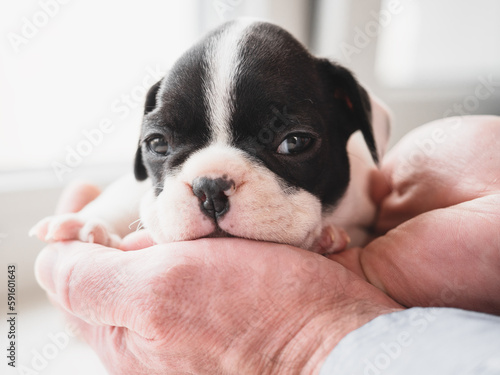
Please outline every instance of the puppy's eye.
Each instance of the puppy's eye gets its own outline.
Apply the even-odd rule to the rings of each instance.
[[[153,152],[160,155],[166,155],[170,152],[170,147],[167,141],[161,136],[153,136],[146,141],[148,148]]]
[[[278,146],[277,153],[284,154],[294,154],[299,153],[306,150],[310,146],[312,142],[312,138],[306,136],[298,135],[292,135],[288,137]]]

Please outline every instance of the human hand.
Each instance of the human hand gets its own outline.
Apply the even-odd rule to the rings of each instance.
[[[363,249],[352,249],[330,257],[356,271],[404,306],[451,306],[500,314],[500,153],[500,117],[486,116],[473,116],[439,120],[421,127],[410,133],[393,148],[383,161],[382,170],[392,189],[379,184],[377,190],[388,190],[388,195],[376,193],[381,199],[380,211],[377,227],[378,233],[383,234]]]
[[[111,371],[125,373],[147,373],[194,371],[201,373],[226,372],[297,372],[301,369],[316,370],[324,357],[345,334],[377,316],[398,306],[345,269],[314,254],[280,245],[264,244],[240,240],[224,239],[158,246],[138,252],[125,253],[97,246],[78,244],[55,244],[44,249],[37,263],[39,279],[53,299],[79,318],[83,334],[99,353]],[[450,136],[448,144],[440,145],[412,173],[398,174],[396,169],[414,149],[402,142],[385,160],[383,169],[393,182],[394,189],[383,201],[378,227],[381,232],[396,227],[367,246],[366,250],[354,249],[331,257],[353,269],[406,305],[443,304],[487,311],[497,311],[497,301],[491,291],[498,288],[498,276],[491,274],[498,265],[498,238],[487,234],[496,225],[498,200],[494,185],[487,179],[490,163],[499,162],[485,153],[477,166],[484,167],[483,173],[473,166],[457,184],[453,178],[460,159],[454,160],[458,143],[466,152],[465,167],[476,151],[498,141],[496,119],[464,119],[468,123],[482,122],[478,128],[464,127]],[[146,237],[134,234],[125,245],[127,251],[149,245]],[[438,123],[417,130],[413,139],[425,140],[432,128],[446,124]],[[448,226],[461,225],[461,231],[438,232],[448,219]],[[130,302],[123,306],[124,300],[136,301],[145,308],[143,318]],[[470,237],[475,227],[483,230],[484,236]],[[468,252],[472,243],[478,246],[480,254]],[[414,205],[414,201],[423,195],[430,198]],[[156,299],[143,299],[154,290]],[[140,264],[142,272],[130,272]],[[482,210],[480,215],[470,215],[473,210]],[[68,288],[63,281],[68,279],[73,280]],[[84,282],[87,276],[95,282]],[[484,273],[476,273],[482,265]]]
[[[64,309],[79,328],[81,334],[97,352],[111,373],[122,374],[165,374],[169,373],[226,374],[272,374],[317,373],[326,356],[345,335],[378,316],[399,309],[398,305],[380,291],[340,265],[317,254],[288,246],[235,239],[212,239],[153,246],[139,251],[123,251],[97,245],[77,242],[61,242],[52,244],[43,249],[36,262],[37,279],[53,301]],[[78,210],[84,201],[74,202],[77,197],[94,197],[97,193],[80,186],[67,191],[59,207],[62,212]],[[139,244],[128,238],[128,250]],[[146,245],[142,236],[140,245]]]

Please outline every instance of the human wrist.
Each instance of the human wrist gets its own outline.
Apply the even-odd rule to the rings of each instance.
[[[271,366],[260,371],[261,374],[269,374],[288,375],[292,374],[309,375],[319,374],[321,368],[329,354],[345,336],[381,315],[403,309],[375,304],[365,301],[335,301],[329,309],[321,312],[307,321],[297,330],[293,336],[289,335],[286,342],[274,343],[275,347],[280,347],[273,359]]]
[[[363,302],[355,302],[357,303],[345,307],[343,314],[325,314],[319,317],[312,322],[309,328],[302,330],[301,334],[297,338],[295,349],[291,355],[299,355],[306,352],[303,348],[308,348],[308,356],[305,360],[303,367],[296,373],[303,375],[315,375],[319,374],[324,363],[329,355],[344,337],[381,315],[396,311],[401,309],[388,308],[386,307],[364,306]],[[282,374],[288,374],[284,370]]]
[[[356,328],[351,328],[347,319],[340,319],[332,314],[326,313],[313,319],[304,326],[300,330],[286,345],[283,349],[282,354],[283,359],[272,372],[274,374],[296,374],[307,375],[318,374],[322,364],[328,355],[343,337]]]

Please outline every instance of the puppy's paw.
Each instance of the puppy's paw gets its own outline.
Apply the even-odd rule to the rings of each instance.
[[[47,217],[38,222],[34,227],[32,227],[29,233],[30,236],[37,236],[40,240],[48,242],[51,241],[74,240],[79,239],[79,232],[84,224],[77,214],[63,214],[61,215],[56,215]]]
[[[105,246],[118,248],[121,242],[121,238],[117,235],[111,232],[107,225],[102,221],[98,219],[93,219],[87,221],[79,231],[79,240],[84,242],[95,243],[100,244]]]
[[[323,228],[320,236],[317,240],[313,246],[313,251],[321,254],[326,255],[336,253],[346,249],[349,244],[351,240],[349,236],[344,229],[330,225]]]
[[[104,222],[98,219],[84,220],[77,214],[71,213],[60,215],[50,216],[40,221],[30,230],[29,235],[32,236],[36,235],[41,241],[49,242],[71,240],[79,240],[83,242],[96,243],[106,246],[114,247],[118,247],[120,243],[120,237],[112,233]]]

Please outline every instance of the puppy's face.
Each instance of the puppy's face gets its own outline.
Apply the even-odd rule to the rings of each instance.
[[[368,96],[348,71],[327,61],[314,58],[287,32],[269,23],[237,21],[226,24],[209,35],[185,54],[164,79],[151,88],[147,99],[140,143],[136,158],[135,171],[137,179],[151,178],[155,189],[143,200],[140,217],[158,243],[217,236],[231,236],[285,243],[309,249],[319,235],[323,215],[335,207],[349,183],[349,166],[346,149],[347,140],[354,131],[361,130],[375,160],[376,152],[371,128]]]

